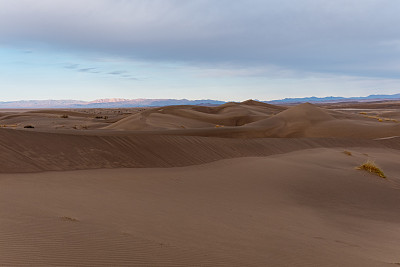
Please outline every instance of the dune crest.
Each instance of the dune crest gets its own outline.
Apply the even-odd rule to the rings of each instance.
[[[107,130],[130,131],[155,131],[159,133],[172,135],[228,137],[233,138],[253,138],[278,137],[283,138],[294,137],[365,138],[369,139],[385,137],[395,135],[400,131],[400,124],[387,120],[371,120],[356,114],[351,114],[339,111],[330,110],[307,103],[301,104],[287,108],[250,100],[239,103],[229,103],[214,107],[188,106],[174,106],[151,109],[129,116],[103,128]]]
[[[125,130],[156,130],[181,129],[212,128],[216,126],[239,126],[243,125],[266,118],[285,109],[281,107],[250,100],[240,103],[229,103],[214,107],[190,106],[171,106],[151,109],[132,115],[117,122],[109,126],[104,129]]]

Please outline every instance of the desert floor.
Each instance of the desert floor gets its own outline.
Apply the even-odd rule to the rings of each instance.
[[[73,110],[0,110],[0,265],[8,266],[337,266],[395,266],[400,264],[400,137],[400,102],[326,104],[322,106],[304,104],[282,107],[251,101],[230,103],[218,107],[176,106],[157,108]],[[356,168],[369,159],[384,171],[386,178]]]

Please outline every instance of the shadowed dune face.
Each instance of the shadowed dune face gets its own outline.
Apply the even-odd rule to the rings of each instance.
[[[327,138],[259,138],[253,139],[166,135],[129,134],[115,135],[68,134],[21,131],[6,129],[0,129],[0,172],[6,173],[25,172],[34,172],[45,171],[127,167],[141,168],[146,167],[171,167],[196,165],[228,158],[255,156],[264,156],[314,148],[329,147],[363,147],[400,149],[400,138],[392,138],[380,140]]]

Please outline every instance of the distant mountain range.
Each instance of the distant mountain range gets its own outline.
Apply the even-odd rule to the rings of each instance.
[[[227,102],[215,100],[198,100],[176,99],[125,99],[113,98],[111,99],[100,99],[92,101],[68,100],[28,100],[14,101],[0,102],[0,108],[6,109],[9,108],[109,108],[132,107],[151,107],[173,105],[219,105]]]
[[[130,99],[113,98],[109,99],[100,99],[92,101],[68,100],[28,100],[0,102],[0,108],[4,109],[11,108],[89,108],[107,108],[140,107],[150,107],[174,105],[218,105],[226,103],[225,101],[213,100],[208,99],[204,100],[171,99]],[[358,101],[363,102],[372,101],[395,100],[400,100],[400,92],[399,94],[387,95],[371,95],[364,97],[333,97],[333,96],[318,98],[320,97],[289,98],[267,101],[260,101],[263,102],[273,104],[288,104],[309,102],[312,103],[326,103],[345,102]]]
[[[279,104],[302,103],[306,102],[313,103],[324,103],[347,102],[353,102],[351,101],[362,102],[378,101],[389,100],[400,100],[400,92],[399,94],[387,95],[371,95],[363,97],[333,97],[333,96],[318,98],[320,97],[315,97],[293,98],[287,98],[279,100],[266,101],[262,101],[264,102],[274,104]]]

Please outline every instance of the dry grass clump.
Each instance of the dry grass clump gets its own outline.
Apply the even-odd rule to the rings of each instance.
[[[373,161],[367,160],[366,162],[356,168],[359,170],[364,170],[377,175],[382,178],[386,178],[386,177],[382,170],[377,166],[375,164]]]
[[[86,129],[84,130],[88,129],[88,126],[87,125],[76,125],[71,128],[76,129]]]
[[[219,128],[224,127],[224,125],[215,125],[215,128]]]
[[[78,219],[67,216],[62,216],[61,219],[65,221],[78,222],[79,220]]]
[[[352,153],[349,151],[345,150],[344,152],[343,150],[343,153],[349,156],[352,156]]]
[[[108,119],[108,116],[95,116],[96,119]]]
[[[372,119],[375,119],[379,121],[379,122],[388,121],[395,122],[399,122],[395,119],[387,118],[379,117],[378,115],[374,116],[368,115],[364,115],[364,117]],[[361,112],[360,113],[361,115]]]
[[[11,127],[15,127],[19,126],[16,124],[12,124],[14,125],[0,125],[1,128]]]
[[[398,120],[389,118],[384,118],[385,121],[389,121],[396,122],[397,124]]]
[[[63,118],[67,118],[70,117],[66,114],[64,114],[59,117]]]

